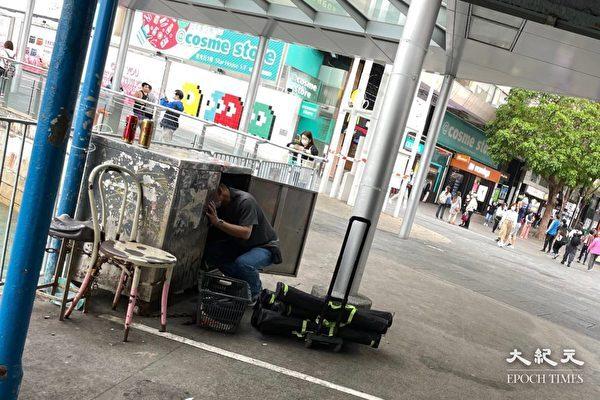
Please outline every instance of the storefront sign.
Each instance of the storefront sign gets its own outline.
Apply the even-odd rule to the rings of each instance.
[[[319,110],[319,105],[315,103],[309,102],[305,100],[301,103],[300,109],[299,116],[310,119],[317,119]]]
[[[501,176],[500,172],[477,162],[473,161],[463,161],[455,157],[451,161],[450,165],[458,169],[463,170],[490,181],[497,182],[500,180]]]
[[[307,74],[290,67],[290,70],[286,85],[286,89],[301,98],[311,101],[316,101],[318,97],[321,87],[321,82]]]
[[[216,28],[146,12],[136,12],[131,43],[136,46],[176,57],[198,62],[240,74],[250,75],[256,56],[259,38],[224,29]],[[284,43],[276,40],[269,40],[261,73],[263,79],[274,81],[277,77],[281,63]]]
[[[471,161],[471,159],[470,157],[463,154],[456,154],[455,158],[459,161],[463,162],[467,162],[467,163]]]
[[[466,155],[475,160],[494,167],[497,165],[490,157],[487,152],[488,147],[487,140],[484,132],[458,118],[451,113],[447,112],[444,117],[440,132],[439,138],[437,144]]]
[[[543,191],[529,185],[527,185],[527,187],[525,191],[525,193],[542,200],[547,200],[548,194]]]

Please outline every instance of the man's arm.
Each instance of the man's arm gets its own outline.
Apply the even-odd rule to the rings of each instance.
[[[210,203],[207,207],[206,213],[208,218],[212,225],[226,234],[239,239],[246,240],[250,238],[252,232],[253,226],[243,226],[229,223],[219,218],[214,204]]]

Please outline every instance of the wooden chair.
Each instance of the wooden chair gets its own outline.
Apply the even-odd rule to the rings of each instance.
[[[132,277],[130,293],[125,323],[124,341],[127,341],[136,303],[139,281],[142,268],[153,268],[164,269],[163,285],[161,301],[161,326],[160,331],[166,331],[167,302],[171,277],[176,261],[176,257],[166,251],[136,242],[142,199],[142,186],[134,173],[126,168],[111,164],[104,164],[94,168],[89,176],[88,185],[88,193],[94,233],[93,249],[85,276],[78,292],[65,314],[65,318],[69,317],[79,300],[88,294],[93,281],[97,278],[103,264],[107,263],[120,268],[121,272],[113,302],[113,309],[116,309],[117,303],[129,277]],[[107,206],[104,190],[103,180],[111,172],[123,183],[123,194],[116,227],[113,239],[104,240],[103,236],[108,236],[106,222]],[[120,240],[125,212],[128,204],[129,180],[133,181],[133,186],[136,198],[131,230],[128,241]],[[95,196],[95,187],[97,183],[100,196],[101,219],[98,218],[98,209]],[[117,179],[112,179],[110,183],[115,184]]]

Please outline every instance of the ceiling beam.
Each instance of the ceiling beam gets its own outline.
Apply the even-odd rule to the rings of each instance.
[[[252,0],[258,7],[262,9],[265,13],[268,12],[270,4],[267,0]]]
[[[446,48],[446,30],[436,24],[433,31],[432,40],[442,48]],[[409,7],[409,4],[404,0],[389,0],[390,3],[399,11],[404,15],[407,16]]]
[[[336,0],[337,2],[350,16],[363,30],[366,30],[368,22],[368,19],[353,5],[347,0]]]
[[[600,39],[600,19],[597,15],[598,9],[598,1],[581,2],[564,0],[464,0],[467,2],[492,9],[504,13],[536,22],[553,26],[557,28],[569,31],[596,39]]]
[[[317,11],[311,6],[303,0],[289,0],[313,22],[316,19]]]

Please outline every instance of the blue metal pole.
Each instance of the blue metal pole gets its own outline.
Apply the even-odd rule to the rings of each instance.
[[[9,263],[7,277],[0,301],[0,400],[17,400],[22,374],[22,358],[47,236],[64,160],[75,105],[96,4],[96,0],[64,0],[61,17],[57,32],[35,137],[24,192]]]
[[[57,215],[67,214],[73,217],[75,211],[89,144],[97,105],[100,92],[100,88],[110,42],[112,29],[118,5],[118,0],[99,0],[94,33],[90,48],[87,65],[81,90],[79,105],[73,126],[74,133],[60,198],[57,209]],[[49,254],[44,277],[45,282],[52,282],[58,257],[58,252]],[[53,239],[51,247],[57,249],[61,245],[57,239]]]

